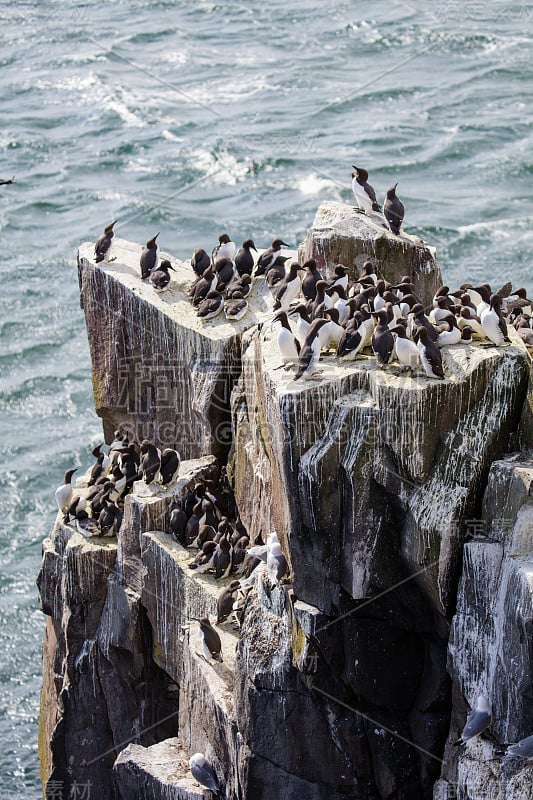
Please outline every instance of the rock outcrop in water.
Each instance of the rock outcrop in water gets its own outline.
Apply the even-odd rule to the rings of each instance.
[[[80,247],[80,287],[91,347],[96,405],[107,434],[122,423],[135,435],[178,446],[184,458],[178,483],[164,492],[137,483],[128,499],[118,540],[87,540],[59,520],[45,546],[39,583],[43,612],[47,614],[40,747],[43,784],[68,790],[89,783],[100,798],[208,799],[187,771],[190,754],[204,751],[231,800],[364,800],[416,800],[434,797],[524,799],[528,766],[503,763],[494,745],[476,741],[459,750],[450,745],[464,722],[464,704],[484,689],[493,700],[495,740],[503,744],[531,733],[531,535],[529,489],[533,467],[527,455],[506,455],[529,443],[523,415],[529,372],[528,356],[518,339],[502,349],[460,345],[444,349],[445,382],[379,371],[371,358],[340,365],[332,356],[321,359],[317,379],[300,386],[283,368],[268,324],[272,300],[262,280],[254,284],[251,313],[237,324],[198,321],[185,295],[193,273],[181,264],[171,292],[160,297],[139,280],[138,247],[121,241],[114,244],[115,263],[95,266],[90,245]],[[190,574],[188,553],[166,533],[171,505],[198,476],[215,470],[227,461],[240,515],[255,541],[276,530],[291,564],[291,585],[273,588],[263,573],[248,598],[241,630],[220,625],[224,662],[209,665],[200,656],[190,617],[215,614],[219,586],[212,576]],[[347,206],[323,203],[300,254],[332,263],[372,259],[392,282],[409,273],[427,302],[442,279],[430,247],[406,236],[395,237]],[[471,542],[474,525],[486,535]]]

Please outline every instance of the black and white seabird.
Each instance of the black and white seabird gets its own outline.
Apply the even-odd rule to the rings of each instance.
[[[326,302],[326,296],[325,292],[328,287],[326,280],[321,280],[317,282],[315,289],[316,289],[315,299],[308,305],[309,310],[309,314],[312,320],[322,317],[330,302],[330,297]]]
[[[363,265],[361,273],[359,277],[359,282],[364,282],[370,280],[375,286],[377,283],[378,277],[375,271],[374,265],[370,261],[366,261]]]
[[[227,233],[224,233],[219,236],[219,243],[214,248],[212,252],[212,262],[214,265],[218,258],[229,258],[232,262],[235,252],[236,246]]]
[[[199,630],[198,634],[201,644],[204,657],[208,662],[211,659],[219,661],[223,661],[221,640],[219,635],[212,625],[207,617],[196,619],[199,624]]]
[[[320,329],[319,333],[319,337],[321,341],[321,347],[331,347],[336,350],[344,333],[344,329],[342,325],[339,324],[339,311],[335,308],[330,308],[325,310],[324,317],[328,320],[327,324]]]
[[[486,336],[494,345],[499,346],[510,341],[508,335],[507,325],[501,313],[501,298],[497,293],[490,296],[490,303],[489,308],[481,312],[480,317],[481,325]]]
[[[218,579],[226,578],[230,574],[233,564],[233,549],[226,535],[223,535],[218,542],[214,557],[213,564],[215,571],[215,578]]]
[[[379,320],[372,336],[371,345],[379,367],[381,368],[385,366],[389,363],[395,344],[394,338],[389,328],[387,312],[383,309],[373,315]]]
[[[313,319],[299,356],[298,367],[294,380],[302,379],[307,380],[312,376],[316,369],[320,359],[321,343],[318,335],[321,327],[328,324],[328,320],[321,318]]]
[[[77,470],[77,467],[66,471],[64,475],[64,481],[55,491],[55,497],[58,508],[64,515],[63,521],[66,523],[69,519],[68,510],[72,501],[73,489],[71,481],[72,481],[72,477]]]
[[[296,298],[300,292],[302,283],[302,276],[301,278],[302,269],[301,265],[296,262],[292,262],[290,267],[289,272],[281,282],[277,291],[273,308],[274,312],[280,309],[288,310],[291,304]]]
[[[147,241],[145,249],[143,250],[140,259],[141,277],[144,281],[149,276],[152,271],[157,269],[159,257],[159,248],[156,241],[159,233]]]
[[[277,338],[278,346],[283,364],[287,367],[297,363],[300,353],[301,348],[300,343],[293,333],[288,320],[287,311],[279,311],[272,321],[271,326],[276,322],[279,322],[281,326]]]
[[[339,342],[336,355],[344,360],[350,360],[355,359],[356,355],[363,349],[363,333],[360,329],[361,316],[358,311],[345,327],[344,332]]]
[[[222,310],[224,306],[224,298],[222,294],[216,290],[212,290],[207,293],[207,296],[199,304],[197,310],[197,316],[203,320],[211,319],[218,315]]]
[[[531,313],[531,309],[533,306],[533,300],[528,299],[526,289],[521,287],[510,293],[508,297],[516,297],[516,300],[507,300],[505,304],[505,314],[509,315],[518,309]]]
[[[202,300],[204,300],[210,291],[215,290],[218,278],[213,267],[211,267],[204,272],[201,278],[196,281],[192,289],[192,302],[194,306],[199,306]]]
[[[488,698],[484,695],[480,695],[477,699],[476,706],[469,712],[466,723],[460,737],[455,743],[456,745],[465,743],[474,737],[478,736],[486,730],[490,724],[492,716]]]
[[[170,532],[181,545],[185,547],[187,544],[185,535],[185,531],[187,523],[187,517],[184,510],[182,501],[176,500],[173,508],[172,508],[170,516],[169,525]]]
[[[118,532],[116,528],[116,523],[120,513],[118,507],[113,503],[106,500],[103,508],[100,512],[98,519],[99,528],[102,536],[112,536],[113,534]]]
[[[114,235],[113,227],[116,222],[116,220],[104,228],[104,233],[99,236],[95,244],[95,262],[100,263],[104,261],[108,261]]]
[[[453,304],[450,304],[450,300],[448,296],[441,296],[434,298],[433,307],[428,316],[429,320],[434,324],[438,323],[443,319],[448,316],[455,307]]]
[[[195,779],[201,785],[209,789],[216,797],[220,797],[220,788],[214,770],[203,754],[199,752],[193,755],[189,761],[189,765],[191,773]]]
[[[179,473],[180,461],[180,456],[177,450],[170,448],[166,448],[162,450],[160,462],[160,480],[163,485],[169,485],[177,479]]]
[[[254,264],[254,257],[250,251],[258,252],[252,239],[248,239],[243,242],[242,246],[235,255],[234,261],[236,270],[239,276],[248,275],[252,275]]]
[[[301,304],[292,309],[290,312],[290,316],[297,315],[296,330],[296,337],[300,344],[303,345],[311,324],[311,321],[308,314],[307,305]]]
[[[188,568],[196,570],[196,574],[202,574],[214,568],[214,559],[217,548],[217,543],[213,540],[207,539],[209,540],[204,541],[199,552],[193,560],[193,561],[188,564]],[[193,547],[198,540],[198,536],[192,545]]]
[[[307,301],[314,301],[316,294],[316,285],[319,280],[322,280],[322,276],[317,266],[315,259],[311,258],[304,263],[302,267],[306,272],[302,282],[302,293]]]
[[[15,183],[15,177],[14,175],[9,179],[0,179],[0,186],[3,185],[11,185]]]
[[[235,279],[226,287],[226,299],[231,299],[233,296],[238,294],[242,298],[247,297],[251,290],[251,283],[252,279],[250,274],[245,273],[243,276]]]
[[[255,275],[260,276],[266,274],[271,266],[273,265],[280,252],[282,246],[289,247],[280,237],[273,240],[271,247],[266,249],[260,256],[256,264]]]
[[[345,266],[341,264],[336,264],[334,268],[334,274],[329,282],[329,289],[340,286],[346,291],[348,290],[348,286],[349,280],[348,272]]]
[[[442,318],[436,327],[437,333],[437,339],[436,343],[439,348],[441,348],[445,346],[458,344],[461,340],[461,330],[458,326],[455,316],[449,312],[448,315]]]
[[[193,255],[191,258],[191,266],[193,270],[198,277],[201,277],[207,268],[208,269],[211,265],[211,260],[208,253],[204,249],[200,248],[196,248],[193,253]]]
[[[170,279],[169,270],[175,271],[169,260],[163,259],[157,269],[151,271],[149,276],[151,284],[156,292],[160,293],[169,288],[171,277]]]
[[[93,456],[97,459],[91,470],[90,476],[88,482],[88,486],[93,486],[101,475],[103,475],[104,471],[104,460],[107,458],[105,454],[101,449],[100,444],[92,450]],[[107,464],[109,464],[109,459],[107,459]]]
[[[373,211],[379,212],[381,209],[377,202],[375,191],[372,186],[368,184],[368,174],[367,170],[352,165],[354,172],[352,172],[352,190],[357,201],[359,208],[366,213]]]
[[[405,325],[398,324],[390,330],[395,337],[395,350],[397,358],[401,366],[399,371],[403,372],[407,368],[413,372],[420,363],[420,353],[417,345],[407,337]]]
[[[431,378],[444,378],[442,359],[440,351],[436,345],[430,338],[427,329],[423,326],[418,329],[418,335],[417,346],[419,350],[421,363],[427,376]]]
[[[217,625],[223,622],[231,615],[236,594],[240,586],[239,580],[233,580],[227,587],[222,590],[217,599]]]
[[[97,520],[93,517],[89,517],[86,511],[80,511],[76,516],[76,527],[79,532],[86,537],[99,537],[101,533]]]
[[[397,182],[395,185],[387,190],[386,200],[385,200],[383,212],[392,233],[399,236],[404,217],[405,210],[403,204],[396,195],[396,188],[398,184]]]
[[[410,313],[412,316],[412,330],[413,338],[416,342],[418,338],[419,332],[422,328],[426,329],[429,340],[433,342],[436,342],[438,334],[434,327],[426,316],[422,304],[418,303],[412,306]]]
[[[148,439],[143,439],[140,450],[141,454],[140,470],[145,483],[149,485],[160,478],[161,455],[159,450]]]
[[[278,255],[268,269],[266,273],[266,282],[270,289],[273,289],[279,285],[286,277],[285,262],[289,260],[289,257]]]
[[[216,287],[219,291],[223,291],[227,285],[231,283],[234,278],[234,265],[232,260],[226,257],[218,257],[214,263],[214,267],[217,278],[217,283]]]
[[[226,300],[224,307],[224,312],[227,320],[233,322],[242,319],[246,314],[248,310],[248,301],[238,292],[233,292],[231,298]]]

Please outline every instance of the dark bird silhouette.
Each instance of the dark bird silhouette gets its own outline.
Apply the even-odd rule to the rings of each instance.
[[[177,500],[173,508],[172,507],[169,523],[170,532],[173,536],[182,546],[186,547],[187,543],[185,535],[185,531],[187,524],[187,517],[182,506],[182,501]]]
[[[168,288],[171,280],[168,270],[175,271],[170,262],[166,259],[161,261],[158,269],[152,270],[149,276],[151,284],[156,292],[162,292]]]
[[[196,248],[193,253],[193,255],[191,258],[191,266],[193,270],[198,277],[201,277],[206,269],[208,269],[211,265],[211,260],[209,254],[205,250],[200,248]]]
[[[177,479],[180,465],[180,456],[177,450],[170,448],[165,448],[161,454],[160,472],[161,478],[161,483],[164,485],[168,485]]]
[[[316,285],[318,281],[322,280],[322,276],[317,266],[315,259],[310,259],[303,264],[302,269],[305,269],[306,273],[302,282],[302,293],[307,301],[314,301],[316,296]]]
[[[116,222],[116,220],[104,228],[104,233],[99,236],[95,244],[95,262],[98,263],[107,260],[107,256],[111,248],[112,242],[114,235],[113,227]]]
[[[223,661],[221,640],[219,635],[213,627],[207,617],[204,617],[196,620],[199,624],[199,637],[202,645],[203,655],[208,662],[211,658],[218,661]]]
[[[388,188],[383,213],[389,225],[390,230],[396,235],[400,235],[400,230],[404,217],[404,206],[403,204],[396,195],[396,188],[398,184],[396,183],[393,187]]]
[[[142,253],[140,259],[141,277],[144,281],[149,276],[151,272],[157,268],[159,253],[159,248],[156,241],[159,233],[146,242],[146,246]]]
[[[268,268],[266,274],[266,281],[269,287],[272,289],[284,280],[286,276],[285,263],[290,258],[284,256],[278,255],[273,262]]]
[[[236,253],[234,261],[236,270],[239,276],[241,277],[246,274],[251,275],[254,267],[254,258],[250,251],[258,252],[252,239],[248,239],[243,242],[242,246]]]
[[[226,620],[230,615],[233,609],[233,604],[235,600],[235,596],[240,586],[240,582],[238,580],[234,580],[224,589],[220,593],[217,600],[217,625]]]
[[[280,252],[282,246],[289,247],[281,238],[277,238],[272,241],[271,247],[266,249],[260,256],[256,264],[255,275],[258,276],[266,274],[268,270],[274,263]]]
[[[387,365],[390,359],[394,346],[394,338],[388,326],[387,315],[386,311],[383,309],[373,315],[379,320],[372,337],[371,345],[379,367],[383,367]]]
[[[158,478],[161,464],[161,459],[159,450],[148,440],[144,439],[141,444],[141,459],[140,468],[143,479],[148,486]]]

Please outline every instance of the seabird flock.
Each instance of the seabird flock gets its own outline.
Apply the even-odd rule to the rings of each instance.
[[[484,346],[502,346],[510,343],[507,324],[513,324],[526,347],[533,347],[533,329],[532,304],[522,287],[513,291],[509,282],[495,292],[488,283],[477,286],[465,282],[454,291],[443,285],[438,289],[428,309],[417,295],[412,277],[406,274],[393,286],[380,275],[371,261],[366,262],[355,280],[349,281],[348,268],[341,264],[333,265],[331,276],[326,277],[312,258],[301,265],[280,252],[288,245],[279,237],[256,258],[257,250],[253,239],[246,239],[239,250],[228,234],[222,233],[210,256],[203,248],[196,248],[190,261],[194,279],[189,291],[191,303],[202,321],[213,319],[223,312],[228,321],[241,320],[249,309],[248,296],[255,281],[264,280],[272,292],[274,315],[270,324],[278,326],[277,338],[282,364],[287,370],[295,366],[294,380],[309,379],[315,374],[322,352],[333,352],[343,362],[373,355],[381,369],[396,361],[410,376],[422,372],[429,378],[441,379],[445,377],[441,353],[443,347],[480,341]],[[172,266],[168,260],[159,261],[157,235],[148,240],[140,258],[141,279],[149,281],[158,294],[170,288]],[[381,211],[366,170],[353,166],[352,187],[358,212],[369,215]],[[387,191],[383,214],[391,233],[400,237],[405,207],[396,195],[396,184]],[[110,261],[114,222],[107,226],[95,244],[95,259],[97,263]]]
[[[211,664],[223,661],[221,637],[215,627],[229,622],[240,628],[243,618],[246,599],[262,573],[268,592],[288,578],[289,568],[275,531],[270,533],[265,544],[257,543],[251,547],[249,535],[240,518],[224,467],[222,467],[216,479],[198,479],[190,485],[183,499],[175,499],[170,509],[167,531],[184,548],[194,548],[195,554],[188,563],[188,568],[198,574],[209,572],[217,582],[233,576],[229,584],[222,587],[217,598],[217,619],[214,625],[206,615],[188,619],[184,631],[194,620],[198,625],[199,656]],[[96,462],[88,469],[82,486],[73,486],[73,477],[77,468],[66,470],[63,482],[55,491],[56,502],[64,525],[73,524],[86,537],[109,537],[118,534],[122,522],[125,497],[133,490],[135,481],[142,481],[159,492],[170,491],[179,477],[180,454],[172,448],[159,449],[147,439],[140,442],[130,441],[127,432],[117,430],[106,454],[100,445],[91,450]],[[190,760],[190,768],[194,777],[218,796],[220,785],[215,772],[202,753],[195,753]],[[263,571],[256,569],[264,562]]]
[[[341,362],[369,354],[374,356],[378,367],[385,368],[394,360],[412,376],[420,367],[428,378],[444,379],[441,348],[478,341],[485,346],[503,346],[509,343],[507,323],[512,323],[527,347],[533,347],[532,302],[522,287],[513,291],[510,282],[494,292],[488,283],[476,286],[465,282],[455,291],[441,285],[428,308],[424,307],[408,274],[393,286],[377,273],[370,259],[352,282],[345,265],[336,264],[327,278],[312,258],[301,265],[280,253],[287,245],[279,236],[259,257],[253,239],[246,239],[238,251],[227,233],[222,233],[210,255],[202,248],[195,249],[190,262],[194,277],[189,297],[199,319],[210,320],[223,312],[228,322],[242,319],[248,311],[248,297],[254,281],[264,280],[272,292],[273,302],[270,330],[277,325],[277,344],[284,369],[295,368],[294,381],[313,377],[323,351],[333,351]],[[267,543],[252,545],[238,513],[224,467],[216,480],[198,480],[183,499],[173,501],[167,531],[184,547],[197,549],[188,566],[196,574],[211,572],[216,580],[235,577],[218,595],[216,626],[231,620],[241,625],[246,596],[254,585],[262,562],[271,587],[281,583],[290,571],[275,531],[268,536]],[[98,445],[92,452],[96,463],[90,468],[86,487],[80,491],[71,484],[76,469],[66,470],[63,484],[56,489],[56,502],[66,525],[72,517],[83,536],[116,536],[122,523],[124,500],[137,480],[167,491],[178,478],[180,459],[178,451],[168,447],[161,452],[151,441],[130,442],[127,434],[118,429],[106,455]],[[158,233],[147,241],[139,262],[141,276],[159,293],[170,288],[172,265],[168,260],[159,260]],[[353,167],[352,188],[359,213],[369,214],[382,212],[365,169]],[[482,733],[490,726],[491,714],[488,697],[480,695],[456,744],[463,744]],[[197,618],[201,655],[210,663],[223,660],[221,638],[207,616]],[[188,765],[194,778],[218,797],[222,790],[215,771],[202,753],[193,754]],[[396,195],[397,184],[388,190],[382,213],[392,234],[400,237],[405,207]],[[110,263],[116,219],[95,242],[95,263]],[[533,758],[533,735],[508,748],[507,757]]]

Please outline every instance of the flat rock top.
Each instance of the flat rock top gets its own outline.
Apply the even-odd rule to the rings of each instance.
[[[139,770],[145,773],[161,784],[166,784],[173,788],[179,788],[183,790],[183,796],[191,800],[199,800],[212,796],[211,792],[199,785],[192,776],[189,769],[189,759],[192,753],[188,753],[178,737],[165,740],[149,747],[145,747],[135,744],[130,744],[120,753],[115,762],[115,767],[131,765],[135,767],[135,771]]]
[[[326,201],[321,203],[316,213],[311,230],[317,235],[333,233],[337,236],[366,240],[384,236],[393,243],[424,247],[435,257],[435,248],[430,246],[418,236],[408,234],[402,229],[399,237],[392,233],[389,228],[383,215],[378,212],[362,213],[356,210],[354,206],[334,201]]]
[[[368,381],[375,386],[387,386],[393,389],[416,393],[425,390],[428,386],[443,385],[447,383],[460,384],[484,362],[496,358],[502,358],[507,354],[514,357],[526,355],[524,346],[512,327],[508,331],[513,344],[500,347],[485,347],[477,343],[451,345],[441,349],[446,380],[431,379],[426,376],[420,366],[414,378],[405,373],[400,375],[400,365],[394,361],[384,369],[379,369],[375,358],[368,349],[354,360],[344,360],[336,357],[334,353],[322,354],[316,371],[311,379],[295,381],[293,377],[297,367],[284,368],[277,343],[277,330],[265,326],[261,332],[261,349],[264,368],[268,375],[278,394],[292,394],[317,389],[322,385],[341,381],[357,373],[367,373]]]
[[[145,246],[114,237],[111,255],[115,260],[98,264],[94,263],[94,243],[90,242],[83,243],[79,248],[78,257],[117,281],[178,324],[212,339],[223,340],[232,337],[269,318],[272,313],[273,297],[263,277],[253,279],[251,290],[247,298],[249,305],[247,314],[240,320],[232,322],[227,321],[223,312],[213,319],[203,320],[198,317],[189,297],[189,290],[196,278],[190,264],[179,260],[165,252],[160,252],[160,259],[168,259],[176,271],[171,274],[170,288],[162,293],[156,292],[148,281],[142,281],[140,275],[140,256]],[[283,255],[295,257],[294,251],[282,250]]]

